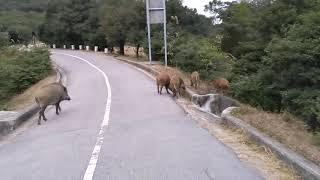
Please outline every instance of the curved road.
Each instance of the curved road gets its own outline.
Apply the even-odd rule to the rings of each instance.
[[[62,113],[57,117],[52,108],[46,112],[48,120],[40,126],[34,125],[8,143],[0,146],[0,180],[79,180],[83,179],[106,180],[219,180],[230,180],[237,179],[241,180],[262,179],[259,173],[239,160],[231,149],[227,147],[200,127],[165,93],[161,96],[157,94],[155,82],[142,73],[128,65],[115,60],[111,57],[100,54],[86,52],[55,50],[52,59],[65,70],[68,78],[68,88],[72,101],[62,103]],[[108,92],[107,80],[103,74],[107,76],[110,84],[112,93]],[[112,103],[110,107],[106,106],[109,96]],[[71,57],[61,53],[65,53],[78,57]],[[111,107],[110,113],[107,111]]]

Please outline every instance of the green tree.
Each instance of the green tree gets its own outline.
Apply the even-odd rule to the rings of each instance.
[[[24,43],[28,43],[30,40],[31,42],[32,32],[37,32],[39,26],[43,20],[43,13],[35,12],[26,12],[13,10],[11,11],[0,11],[0,32],[8,32],[9,34],[9,38],[13,40],[16,44],[17,42]]]
[[[143,1],[135,0],[131,0],[130,2],[123,0],[108,0],[104,8],[104,12],[103,18],[101,22],[103,31],[105,34],[111,46],[118,46],[120,49],[120,54],[124,54],[124,46],[127,42],[132,43],[136,45],[138,51],[141,44],[145,36],[144,34],[145,30],[145,18],[144,5]],[[127,5],[130,4],[130,6]]]
[[[45,20],[40,29],[40,33],[41,39],[48,43],[65,44],[90,44],[90,33],[98,31],[98,18],[97,18],[95,1],[81,0],[58,0],[56,1],[50,1],[48,5],[48,9],[46,13]]]
[[[212,80],[218,77],[228,77],[230,73],[232,67],[233,61],[226,53],[220,52],[222,51],[208,40],[204,38],[196,37],[188,38],[190,37],[186,35],[182,37],[173,50],[173,56],[172,61],[175,62],[178,67],[187,72],[199,71],[203,78],[208,80]]]
[[[0,5],[1,3],[0,10],[0,11],[4,10],[6,11],[11,10],[15,10],[28,12],[29,11],[44,12],[46,9],[47,5],[50,0],[0,0]]]
[[[232,69],[232,83],[231,81],[233,95],[244,102],[257,106],[263,107],[264,109],[279,112],[285,110],[293,113],[303,118],[308,124],[311,130],[318,130],[320,125],[319,114],[319,77],[318,75],[320,70],[319,61],[319,19],[320,1],[304,0],[277,0],[273,1],[269,0],[260,0],[225,3],[220,1],[214,0],[206,8],[217,15],[222,21],[219,26],[222,37],[221,46],[223,50],[232,53],[237,59]]]
[[[265,58],[265,63],[270,69],[270,74],[277,74],[277,76],[273,76],[273,85],[279,89],[282,97],[283,108],[305,118],[313,131],[320,128],[319,106],[320,102],[320,75],[319,77],[320,69],[319,53],[320,47],[320,23],[319,16],[320,14],[318,8],[316,10],[306,13],[298,17],[298,19],[296,23],[290,27],[286,37],[282,38],[275,38],[270,44],[266,50],[268,55]]]

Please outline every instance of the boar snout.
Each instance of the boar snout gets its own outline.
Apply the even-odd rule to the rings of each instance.
[[[64,99],[70,101],[72,99],[68,96]]]

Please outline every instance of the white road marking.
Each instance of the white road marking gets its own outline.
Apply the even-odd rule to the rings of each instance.
[[[77,56],[72,55],[64,53],[57,53],[53,52],[53,54],[58,54],[72,57],[81,60],[85,62],[89,65],[94,68],[102,74],[105,80],[106,86],[107,84],[107,95],[108,93],[106,107],[103,121],[102,121],[96,143],[93,150],[90,160],[83,178],[83,180],[92,180],[98,160],[101,149],[104,139],[104,135],[105,129],[108,125],[110,116],[111,104],[111,88],[108,77],[107,76],[103,71],[96,66],[89,62],[89,61]]]

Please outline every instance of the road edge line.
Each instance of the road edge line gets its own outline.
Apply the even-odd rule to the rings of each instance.
[[[85,59],[80,57],[65,53],[61,53],[53,52],[53,54],[58,54],[67,56],[75,58],[81,60],[86,63],[90,66],[92,67],[102,74],[105,80],[105,82],[107,86],[107,100],[105,112],[103,121],[102,121],[95,145],[91,155],[91,157],[84,175],[82,180],[92,180],[94,175],[94,174],[97,164],[101,150],[102,145],[104,141],[104,136],[105,128],[108,127],[109,122],[110,118],[111,105],[112,99],[111,100],[112,94],[111,87],[108,76],[99,68]]]

